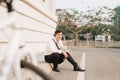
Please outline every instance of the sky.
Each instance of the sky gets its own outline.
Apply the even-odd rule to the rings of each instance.
[[[116,6],[120,6],[120,0],[56,0],[56,8],[58,9],[59,8],[63,9],[64,8],[74,8],[80,10],[85,10],[89,7],[93,7],[94,8],[102,6],[108,6],[110,8],[115,8]]]

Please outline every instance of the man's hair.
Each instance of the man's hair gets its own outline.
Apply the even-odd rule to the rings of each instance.
[[[54,33],[54,37],[57,33],[61,33],[62,32],[63,34],[63,31],[61,30],[56,30]]]

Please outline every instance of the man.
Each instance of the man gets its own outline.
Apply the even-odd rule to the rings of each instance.
[[[75,71],[86,71],[82,69],[81,69],[75,61],[67,51],[66,42],[64,41],[62,41],[62,37],[63,33],[62,35],[63,32],[60,30],[56,30],[53,37],[50,39],[47,45],[46,51],[48,51],[46,52],[50,54],[49,55],[45,55],[45,61],[51,63],[53,63],[53,71],[59,72],[58,65],[59,64],[61,63],[66,59],[72,64],[74,68],[72,69]]]

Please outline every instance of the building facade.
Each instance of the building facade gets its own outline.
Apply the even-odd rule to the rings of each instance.
[[[14,0],[14,3],[13,3],[15,11],[17,12],[17,25],[21,26],[22,28],[22,39],[25,43],[26,41],[27,46],[28,46],[35,52],[40,52],[45,50],[46,44],[48,41],[48,40],[54,32],[56,28],[57,17],[56,17],[55,13],[56,9],[55,4],[55,0]],[[3,30],[5,31],[1,30],[0,31],[0,53],[2,53],[2,55],[0,55],[0,56],[4,56],[3,55],[7,47],[8,43],[9,39],[10,40],[12,33],[12,29],[7,28],[7,29]],[[1,4],[0,7],[0,22],[6,19],[8,15],[6,8],[7,7],[3,4]]]
[[[115,15],[114,23],[115,27],[116,27],[120,28],[120,6],[117,6],[115,9],[116,14]]]

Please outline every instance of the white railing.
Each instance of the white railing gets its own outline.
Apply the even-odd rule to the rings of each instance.
[[[120,49],[120,41],[112,41],[108,42],[98,41],[88,41],[90,42],[84,41],[78,41],[77,44],[77,46],[86,47],[112,47],[110,48],[115,47],[117,48],[118,46]],[[74,41],[70,40],[68,40],[67,43],[69,45],[74,45]]]

